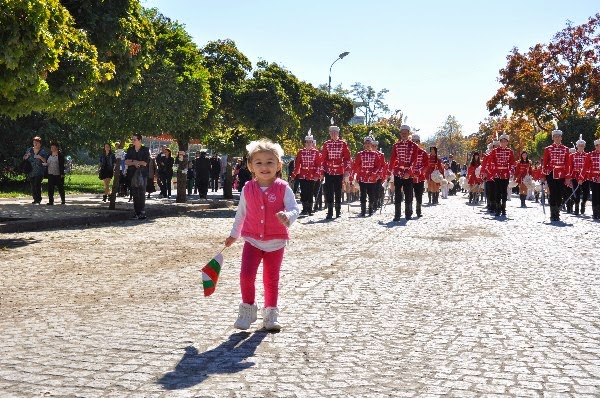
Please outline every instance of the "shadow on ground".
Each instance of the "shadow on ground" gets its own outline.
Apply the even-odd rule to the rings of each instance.
[[[253,356],[256,349],[268,334],[266,331],[257,331],[252,334],[247,332],[240,332],[230,335],[228,339],[215,348],[202,353],[192,346],[186,347],[184,355],[173,371],[166,374],[159,379],[157,383],[167,390],[185,389],[199,384],[206,380],[210,374],[230,374],[239,372],[254,366],[253,362],[244,361]]]

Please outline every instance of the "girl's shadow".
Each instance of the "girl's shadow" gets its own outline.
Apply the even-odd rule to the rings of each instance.
[[[228,373],[234,373],[242,371],[253,366],[254,362],[245,362],[245,360],[253,356],[256,349],[268,333],[264,331],[258,331],[253,334],[246,332],[240,332],[232,334],[227,340],[215,348],[207,351],[203,353],[199,353],[195,347],[189,346],[185,348],[185,353],[175,368],[175,370],[165,374],[157,381],[167,390],[174,390],[188,388],[201,383],[211,374]]]

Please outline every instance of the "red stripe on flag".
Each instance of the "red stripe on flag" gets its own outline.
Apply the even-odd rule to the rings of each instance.
[[[202,272],[206,273],[209,277],[212,280],[216,283],[217,280],[219,275],[213,268],[207,265],[202,270]]]

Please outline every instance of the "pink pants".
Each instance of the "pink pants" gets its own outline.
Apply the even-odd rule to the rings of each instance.
[[[261,260],[263,261],[264,307],[277,307],[278,295],[279,276],[284,252],[284,248],[271,252],[266,252],[259,249],[247,242],[245,242],[242,253],[242,257],[240,275],[240,282],[242,302],[248,304],[255,304],[255,282],[257,273]]]

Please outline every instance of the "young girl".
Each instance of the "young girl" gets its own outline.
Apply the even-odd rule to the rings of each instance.
[[[253,174],[253,179],[245,184],[241,192],[238,208],[230,235],[225,241],[225,246],[230,247],[241,235],[245,240],[242,255],[240,278],[242,302],[239,306],[239,315],[233,327],[244,330],[249,328],[252,323],[257,320],[257,305],[255,301],[255,281],[259,264],[263,261],[264,306],[263,313],[263,326],[270,331],[278,331],[281,327],[278,321],[278,310],[277,306],[280,269],[286,244],[289,238],[288,227],[298,218],[299,212],[294,193],[286,182],[277,177],[282,167],[283,150],[281,146],[265,139],[251,142],[247,147],[248,153],[248,168]]]

